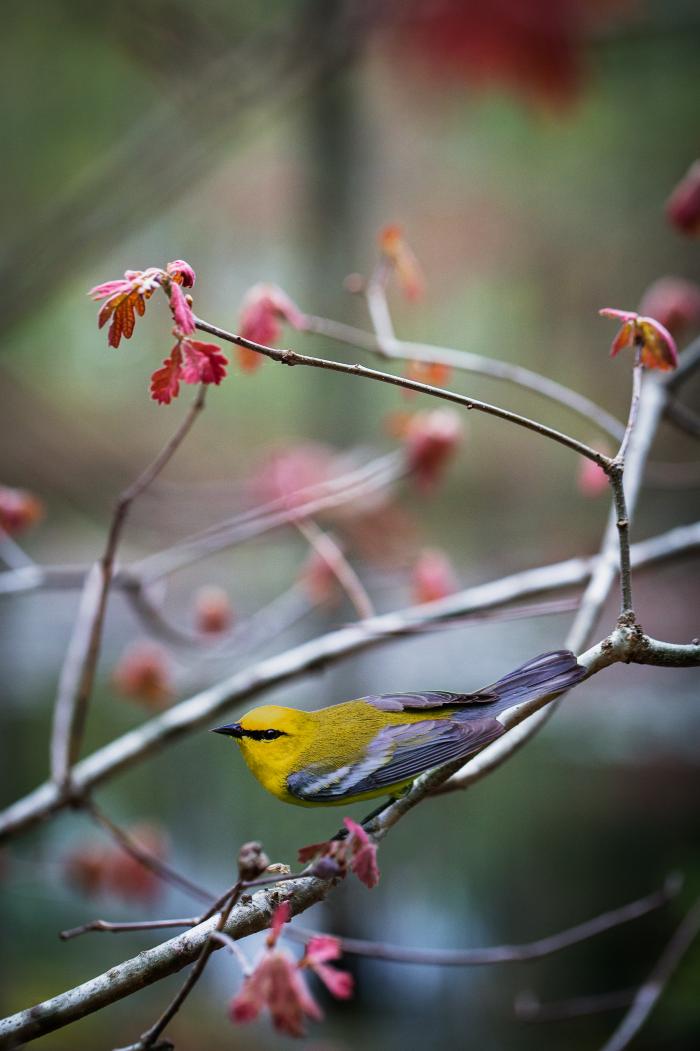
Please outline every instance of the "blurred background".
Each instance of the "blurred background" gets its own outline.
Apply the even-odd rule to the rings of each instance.
[[[425,293],[413,302],[393,283],[389,296],[398,335],[522,364],[575,388],[622,419],[629,399],[629,360],[607,358],[614,327],[596,316],[600,306],[633,309],[661,276],[700,279],[697,244],[668,223],[663,204],[699,151],[698,6],[683,0],[450,0],[270,2],[33,0],[4,10],[0,70],[4,115],[0,484],[32,492],[44,511],[17,541],[37,562],[86,564],[100,555],[114,497],[154,456],[185,413],[191,390],[167,408],[148,400],[148,377],[171,348],[166,302],[154,298],[130,342],[108,348],[85,290],[122,273],[185,258],[197,271],[197,314],[235,331],[244,293],[259,280],[279,284],[302,311],[370,329],[364,298],[347,290],[346,275],[372,273],[380,228],[398,222],[425,275]],[[612,668],[576,692],[533,744],[468,794],[425,804],[401,824],[380,851],[381,883],[372,893],[351,880],[303,921],[332,932],[417,945],[462,947],[529,940],[555,931],[652,890],[674,868],[687,874],[679,905],[538,964],[445,971],[349,960],[359,987],[354,1001],[331,1004],[307,1043],[318,1050],[440,1046],[589,1049],[602,1043],[619,1016],[614,1013],[546,1025],[516,1021],[512,998],[526,988],[548,1001],[632,987],[647,975],[699,880],[697,677],[692,671]],[[350,507],[318,519],[338,539],[380,611],[544,563],[596,551],[607,513],[607,495],[585,481],[570,451],[486,417],[469,417],[454,457],[432,489],[402,476]],[[125,560],[143,559],[262,501],[405,447],[406,414],[434,407],[426,399],[321,371],[263,367],[247,373],[229,347],[230,371],[167,472],[134,508],[122,549]],[[151,595],[168,623],[148,623],[117,593],[110,605],[85,754],[170,704],[256,660],[355,619],[353,607],[309,558],[309,542],[291,526],[203,558],[161,581]],[[84,815],[66,814],[15,840],[0,856],[0,943],[5,964],[0,1003],[3,1015],[75,985],[158,940],[147,935],[97,936],[62,945],[55,932],[98,915],[113,919],[177,915],[196,909],[184,894],[137,879],[100,887],[87,861],[112,844]],[[113,818],[160,844],[180,871],[216,890],[229,884],[239,843],[260,838],[274,861],[293,861],[297,847],[333,834],[339,813],[286,808],[260,790],[229,743],[199,732],[107,785],[96,797]],[[479,687],[539,651],[562,645],[572,613],[469,624],[392,643],[265,695],[266,702],[312,707],[372,692]],[[0,596],[0,790],[4,806],[46,778],[51,705],[79,594],[67,588]],[[220,952],[169,1033],[180,1051],[283,1046],[267,1021],[232,1028],[225,1007],[240,981],[233,961]],[[633,540],[698,518],[697,453],[691,439],[663,425],[652,453],[657,463],[640,500]],[[697,635],[697,563],[688,558],[637,574],[634,602],[646,630],[678,642]],[[178,986],[175,977],[36,1043],[48,1049],[108,1049],[135,1040]],[[649,1049],[698,1047],[700,948],[689,953],[638,1044]],[[456,389],[538,418],[604,448],[596,426],[526,391],[461,372],[448,381]],[[282,346],[372,364],[362,352],[285,328]],[[690,317],[679,343],[698,333]],[[611,601],[600,633],[616,614]]]

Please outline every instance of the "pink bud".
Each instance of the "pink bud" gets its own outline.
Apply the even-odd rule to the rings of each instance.
[[[654,319],[663,326],[676,338],[682,336],[688,329],[692,329],[700,325],[700,284],[679,277],[668,276],[659,279],[648,288],[641,299],[639,307],[640,313]]]
[[[693,163],[683,178],[674,189],[667,201],[665,207],[667,218],[677,229],[686,234],[693,236],[700,236],[700,159]]]
[[[196,593],[194,605],[195,621],[197,630],[205,634],[217,634],[228,630],[232,625],[234,618],[233,612],[228,595],[224,589],[215,585],[208,585],[200,588]]]
[[[421,604],[445,598],[457,590],[458,584],[451,564],[445,553],[436,549],[425,549],[420,554],[414,566],[412,574],[412,584],[414,601]]]
[[[449,409],[436,409],[416,413],[407,423],[405,433],[405,444],[409,469],[413,472],[420,487],[425,490],[434,486],[441,478],[447,465],[454,455],[463,437],[463,425],[457,413]]]

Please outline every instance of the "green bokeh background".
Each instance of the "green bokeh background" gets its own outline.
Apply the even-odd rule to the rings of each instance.
[[[427,78],[376,35],[347,55],[336,22],[341,4],[217,4],[36,2],[5,10],[0,85],[5,114],[2,384],[0,483],[31,488],[45,500],[48,514],[26,541],[30,554],[41,562],[88,561],[100,553],[113,498],[170,435],[186,406],[156,407],[147,397],[147,377],[170,348],[166,305],[154,300],[131,341],[113,351],[97,331],[86,288],[130,269],[186,258],[197,270],[196,310],[233,329],[242,295],[255,280],[276,281],[306,310],[366,327],[363,303],[341,290],[345,274],[372,269],[378,227],[400,221],[427,274],[427,296],[419,305],[391,295],[398,334],[524,364],[586,394],[622,418],[629,398],[629,362],[606,357],[613,326],[597,317],[600,306],[634,308],[649,282],[666,273],[699,278],[697,242],[680,237],[664,220],[663,202],[698,151],[700,24],[691,4],[646,3],[585,45],[585,81],[577,101],[557,111],[532,106],[497,85],[480,93],[459,82]],[[615,667],[576,692],[536,742],[468,794],[425,804],[398,827],[380,851],[382,881],[372,894],[350,880],[304,920],[326,930],[430,947],[529,941],[650,891],[673,868],[687,875],[682,900],[664,912],[537,964],[474,970],[441,970],[353,961],[359,992],[349,1004],[326,1003],[327,1019],[308,1037],[309,1048],[491,1047],[588,1049],[602,1044],[617,1014],[535,1027],[514,1021],[512,997],[526,987],[551,1000],[633,986],[647,973],[700,882],[697,812],[699,719],[696,672]],[[384,418],[407,404],[395,390],[326,373],[266,365],[251,377],[233,367],[167,474],[167,482],[135,508],[123,548],[127,557],[148,553],[237,509],[243,485],[268,449],[303,439],[374,452],[393,447]],[[469,416],[466,441],[444,484],[430,500],[405,486],[400,499],[416,519],[419,542],[447,549],[463,586],[597,548],[608,503],[581,497],[570,452],[488,418]],[[161,822],[180,870],[216,889],[229,883],[238,844],[260,838],[274,860],[291,861],[298,846],[333,833],[339,813],[287,809],[262,793],[224,742],[199,732],[111,783],[97,797],[115,820]],[[65,814],[8,847],[0,889],[1,1009],[7,1014],[85,980],[152,943],[148,936],[98,937],[60,944],[55,932],[98,914],[115,919],[153,915],[153,909],[82,899],[62,879],[62,862],[72,845],[101,838],[80,815]],[[485,624],[403,640],[265,695],[273,703],[311,705],[400,688],[475,688],[540,650],[561,645],[570,617]],[[0,598],[0,790],[6,803],[45,779],[51,704],[77,601],[74,593],[50,592]],[[281,533],[178,574],[168,594],[168,613],[185,621],[194,587],[221,582],[242,616],[262,606],[293,581],[306,554],[300,537]],[[240,981],[234,963],[221,952],[171,1029],[178,1051],[284,1046],[267,1023],[233,1029],[225,1005]],[[644,627],[656,636],[682,642],[697,634],[697,565],[691,558],[638,575],[635,600]],[[107,1049],[131,1042],[158,1014],[179,979],[174,978],[36,1043],[45,1049]],[[111,603],[85,752],[142,721],[144,714],[114,693],[109,673],[125,644],[142,632],[119,597]],[[699,949],[691,950],[637,1046],[694,1049],[700,1033]],[[531,394],[462,373],[453,386],[598,442],[595,428]],[[698,517],[698,490],[645,488],[632,534],[638,540]],[[304,17],[331,69],[307,75],[310,58],[299,52],[294,76],[280,73],[266,36]],[[342,607],[304,620],[255,652],[272,653],[348,621],[353,611]],[[183,695],[251,663],[253,654],[212,669],[176,653]],[[698,457],[692,440],[663,425],[653,459],[688,463]],[[404,606],[411,596],[404,574],[377,585],[377,607]],[[294,334],[294,348],[363,361],[361,353]],[[192,903],[166,889],[157,914],[182,914]],[[225,88],[201,88],[223,68]],[[377,570],[356,564],[372,586]],[[616,615],[611,601],[600,632]]]

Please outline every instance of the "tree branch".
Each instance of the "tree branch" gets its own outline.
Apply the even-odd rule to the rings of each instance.
[[[132,503],[143,493],[171,459],[189,432],[204,404],[206,388],[202,383],[191,407],[174,434],[154,460],[120,496],[116,504],[103,556],[87,576],[79,611],[62,670],[55,704],[51,746],[51,776],[63,791],[69,791],[71,768],[79,753],[101,644],[104,621],[116,554],[122,531]]]
[[[620,440],[625,428],[618,420],[595,403],[566,386],[521,366],[465,351],[387,337],[381,338],[363,330],[340,322],[305,314],[304,330],[347,344],[388,359],[423,362],[427,364],[443,364],[455,370],[477,374],[508,382],[537,394],[572,411],[616,440]]]
[[[608,569],[609,563],[598,559],[574,559],[527,571],[471,588],[442,600],[390,613],[331,632],[255,664],[178,704],[93,753],[73,767],[72,782],[78,794],[90,790],[183,736],[209,724],[216,716],[280,683],[289,681],[395,637],[404,636],[408,629],[449,619],[464,613],[497,608],[519,599],[583,583],[597,573],[601,563]],[[0,816],[0,841],[34,824],[67,805],[68,801],[53,782],[48,781],[6,809]],[[633,565],[641,567],[700,547],[700,522],[692,526],[681,527],[632,547]],[[488,754],[488,749],[470,762],[468,769]]]
[[[460,405],[470,410],[479,411],[506,421],[550,439],[584,456],[605,470],[609,464],[609,458],[570,436],[529,418],[491,404],[438,387],[356,364],[352,365],[328,359],[304,355],[292,350],[286,350],[265,346],[246,339],[196,317],[196,327],[226,341],[255,351],[281,364],[289,366],[305,366],[334,371],[347,375],[368,379],[422,393]]]
[[[618,1027],[600,1051],[623,1051],[642,1027],[662,994],[682,958],[700,931],[700,899],[698,899],[678,927],[648,978],[638,989],[629,1010]]]

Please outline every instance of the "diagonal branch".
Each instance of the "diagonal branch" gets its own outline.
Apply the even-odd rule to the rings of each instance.
[[[108,596],[112,580],[117,549],[130,507],[165,467],[185,439],[204,405],[206,387],[200,384],[195,400],[176,431],[155,459],[120,496],[116,504],[103,556],[87,576],[79,611],[62,670],[55,704],[51,748],[51,777],[64,792],[69,790],[71,770],[80,750],[100,649]]]
[[[614,576],[614,563],[610,571],[608,562],[597,557],[592,559],[577,558],[530,570],[471,588],[442,600],[393,612],[331,632],[259,662],[180,703],[93,753],[73,767],[72,782],[78,795],[106,781],[184,736],[208,725],[215,717],[228,711],[235,704],[256,696],[270,688],[325,667],[346,657],[398,637],[417,627],[453,618],[459,614],[498,608],[519,599],[582,584],[598,575],[601,565]],[[0,813],[0,840],[6,839],[67,805],[68,801],[55,783],[48,781]],[[700,522],[690,526],[681,527],[632,547],[633,565],[641,567],[697,549],[700,544]],[[465,769],[474,772],[476,763],[490,760],[488,748],[472,760]]]
[[[278,349],[253,342],[203,320],[196,318],[196,327],[228,342],[253,350],[281,364],[289,366],[304,366],[328,370],[352,376],[368,379],[422,393],[463,406],[468,409],[483,412],[550,439],[584,456],[606,470],[610,463],[609,458],[574,438],[529,418],[494,405],[438,387],[356,364],[352,365],[328,359],[301,354],[295,351]]]

